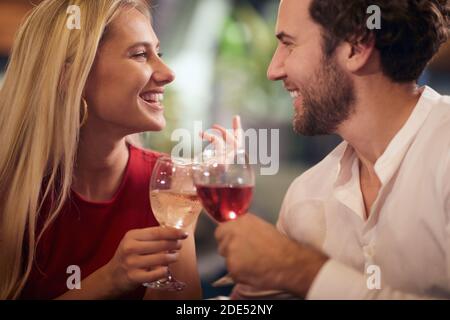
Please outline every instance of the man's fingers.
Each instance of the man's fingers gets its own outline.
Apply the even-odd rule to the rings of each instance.
[[[239,115],[235,115],[233,118],[233,130],[237,130],[242,129],[241,123],[241,119]]]
[[[222,241],[223,238],[226,233],[226,226],[223,224],[219,224],[219,225],[216,229],[214,233],[214,235],[217,241]],[[228,221],[227,223],[229,223]]]
[[[212,134],[204,132],[201,132],[200,135],[202,139],[209,141],[214,144],[218,148],[222,148],[226,145],[227,146],[233,146],[236,150],[242,147],[243,134],[242,129],[240,116],[237,115],[233,117],[233,131],[232,133],[228,130],[221,126],[217,124],[212,125],[212,130],[218,131],[219,137]]]
[[[243,132],[241,121],[241,119],[239,115],[237,115],[233,117],[233,130],[234,136],[236,143],[236,145],[238,149],[242,148]]]
[[[226,258],[227,246],[224,242],[220,242],[218,245],[218,252],[220,256],[221,254],[221,256]]]
[[[201,138],[208,141],[214,145],[216,149],[222,150],[224,146],[224,144],[223,139],[215,135],[205,132],[202,131],[200,134]]]
[[[208,133],[204,131],[201,131],[200,133],[200,137],[205,140],[210,141],[208,142],[214,143],[217,138],[216,136]]]
[[[213,128],[220,131],[224,140],[226,141],[226,146],[231,145],[236,149],[240,149],[242,146],[242,138],[243,134],[241,126],[240,118],[241,117],[237,116],[233,118],[233,133],[231,133],[227,130],[217,124],[213,126]]]
[[[222,127],[216,124],[212,126],[212,128],[217,130],[220,131],[221,134],[223,139],[227,145],[233,144],[231,145],[236,145],[236,141],[235,136],[230,133],[229,131]]]
[[[218,247],[218,251],[220,255],[226,257],[227,255],[227,250],[229,245],[230,239],[234,236],[229,232],[233,231],[226,225],[232,222],[228,222],[225,224],[223,224],[216,228],[215,235],[215,237],[217,241]]]

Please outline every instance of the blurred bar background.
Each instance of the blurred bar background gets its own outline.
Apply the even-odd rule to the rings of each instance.
[[[292,180],[321,159],[339,143],[340,139],[335,136],[306,138],[295,135],[292,129],[292,109],[290,96],[282,87],[282,83],[273,83],[266,79],[266,70],[276,46],[274,34],[278,0],[154,0],[152,4],[155,30],[160,39],[165,60],[177,75],[175,82],[169,86],[165,101],[168,126],[163,132],[144,134],[145,146],[168,153],[179,142],[171,141],[171,133],[177,128],[193,129],[194,121],[203,121],[203,130],[216,123],[230,127],[232,114],[241,114],[244,128],[267,129],[278,129],[280,134],[280,171],[274,176],[257,176],[255,194],[251,211],[272,222],[276,220],[283,196]],[[203,214],[197,228],[197,251],[205,298],[229,293],[230,288],[214,289],[209,284],[226,272],[223,259],[216,253],[216,245],[213,235],[215,225]],[[28,11],[42,0],[0,0],[0,84],[17,28]],[[450,94],[450,43],[447,43],[420,79],[420,85],[427,84],[443,94]]]

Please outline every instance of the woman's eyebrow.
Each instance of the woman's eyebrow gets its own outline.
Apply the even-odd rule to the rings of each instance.
[[[149,42],[143,41],[139,42],[137,42],[131,45],[129,48],[130,49],[141,46],[149,47],[149,48],[153,47],[153,44]],[[160,42],[158,41],[155,47],[157,49],[159,49],[160,45]]]

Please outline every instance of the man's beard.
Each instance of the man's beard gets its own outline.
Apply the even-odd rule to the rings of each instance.
[[[308,136],[332,134],[336,132],[340,124],[347,120],[354,111],[355,94],[353,82],[349,77],[338,65],[333,57],[329,58],[325,57],[322,60],[321,65],[307,85],[299,89],[302,100],[302,106],[303,112],[296,111],[294,119],[294,129],[296,133]]]

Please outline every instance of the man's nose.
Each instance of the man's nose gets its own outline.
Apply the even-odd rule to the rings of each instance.
[[[279,49],[277,49],[273,56],[270,64],[267,71],[267,78],[272,81],[276,81],[284,79],[286,76],[284,66],[284,62],[279,51]]]

